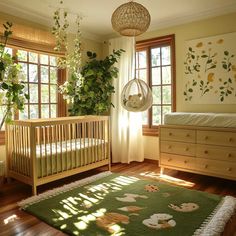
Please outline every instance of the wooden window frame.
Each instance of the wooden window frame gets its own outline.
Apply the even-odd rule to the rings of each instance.
[[[151,74],[151,49],[157,47],[170,46],[171,50],[171,75],[172,73],[171,80],[172,78],[171,85],[172,96],[171,99],[171,111],[176,111],[176,69],[175,48],[175,36],[176,35],[172,34],[170,35],[164,36],[136,42],[136,52],[145,50],[147,54],[147,80],[150,87],[152,87]],[[159,126],[157,125],[152,125],[152,106],[148,111],[148,125],[143,125],[143,135],[148,136],[158,136],[159,134]],[[162,82],[161,84],[161,88],[163,86]],[[161,107],[162,105],[162,100],[161,102]]]
[[[21,40],[11,39],[7,46],[13,49],[13,51],[19,50],[23,50],[33,52],[40,54],[45,54],[49,56],[61,56],[64,55],[60,53],[58,54],[52,51],[51,47],[47,47],[44,45],[34,43],[34,44],[26,42],[24,42]],[[67,112],[66,102],[65,101],[60,93],[58,93],[57,96],[57,117],[61,117],[66,116]],[[58,85],[62,85],[66,80],[66,78],[67,74],[65,69],[58,69],[57,73],[58,79],[57,83]],[[5,131],[0,131],[0,145],[4,145],[5,143]],[[15,119],[19,118],[19,113],[15,114]],[[38,64],[38,68],[39,68],[41,64],[39,62]],[[39,89],[41,89],[41,87],[39,83]],[[29,63],[28,61],[24,63]],[[36,103],[39,104],[40,106],[40,103]]]

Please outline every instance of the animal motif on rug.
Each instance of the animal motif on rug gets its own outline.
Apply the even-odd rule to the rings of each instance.
[[[150,184],[146,185],[145,185],[144,189],[148,192],[155,192],[159,191],[159,190],[158,186]]]
[[[176,224],[175,220],[171,219],[174,217],[172,215],[164,213],[156,213],[158,214],[154,214],[148,219],[143,220],[143,224],[148,227],[151,228],[156,229],[160,229],[171,228],[176,226]]]
[[[168,207],[176,211],[183,212],[191,212],[196,210],[200,207],[195,203],[182,203],[180,206],[172,204],[169,204]]]
[[[129,224],[129,217],[125,215],[117,213],[110,212],[112,213],[104,213],[106,214],[102,216],[97,218],[96,221],[97,226],[104,229],[110,233],[116,233],[115,227],[112,227],[118,223]]]
[[[127,206],[125,207],[119,208],[117,209],[122,211],[129,212],[138,212],[143,209],[145,209],[137,206]]]
[[[148,197],[144,195],[132,194],[127,193],[123,195],[125,196],[123,197],[117,197],[115,198],[119,201],[126,202],[136,202],[136,198],[138,198],[147,199]]]

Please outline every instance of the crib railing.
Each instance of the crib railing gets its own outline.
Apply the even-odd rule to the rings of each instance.
[[[109,118],[106,116],[85,116],[83,117],[69,117],[50,119],[43,119],[19,121],[15,121],[13,124],[7,125],[6,132],[7,141],[6,142],[8,175],[29,184],[33,185],[33,192],[36,193],[36,186],[42,184],[64,177],[87,170],[108,164],[110,169],[110,149]]]

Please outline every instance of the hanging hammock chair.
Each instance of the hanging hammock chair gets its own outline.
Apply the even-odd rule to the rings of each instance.
[[[130,80],[125,86],[122,91],[121,96],[121,101],[122,107],[128,111],[133,112],[141,112],[146,110],[151,107],[153,99],[151,90],[149,87],[143,80],[134,78],[136,79],[134,79]]]

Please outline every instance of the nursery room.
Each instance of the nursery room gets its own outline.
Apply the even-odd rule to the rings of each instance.
[[[0,0],[0,235],[24,235],[135,236],[155,235],[168,236],[236,236],[236,22],[236,0],[177,0],[115,0],[41,0]]]

